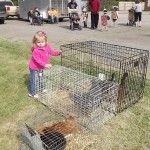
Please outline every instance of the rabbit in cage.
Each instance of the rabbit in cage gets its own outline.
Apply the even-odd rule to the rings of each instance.
[[[105,105],[101,104],[109,100],[109,103],[113,103],[114,101],[114,99],[110,97],[112,97],[112,95],[115,95],[115,88],[112,88],[112,86],[118,86],[115,83],[115,73],[113,73],[110,80],[109,81],[105,80],[95,79],[91,80],[91,86],[88,91],[83,93],[84,94],[70,93],[69,92],[69,96],[72,101],[74,101],[74,103],[78,105],[78,106],[85,114],[89,114],[90,113],[99,107],[103,108],[102,109],[108,105],[103,104]]]
[[[78,133],[80,132],[78,124],[75,119],[74,117],[70,116],[65,120],[60,122],[54,123],[54,124],[50,126],[46,126],[45,128],[45,126],[38,128],[38,131],[41,135],[47,133],[54,132],[58,132],[64,135],[65,136],[69,134]]]
[[[65,138],[63,134],[58,132],[45,132],[45,133],[41,135],[40,133],[40,135],[34,130],[29,126],[26,123],[25,125],[31,137],[34,137],[34,142],[32,138],[31,140],[31,143],[34,150],[45,150],[43,149],[48,150],[64,150],[66,146],[66,142],[67,143]]]
[[[118,89],[118,94],[117,103],[117,107],[120,108],[122,103],[122,101],[125,95],[126,96],[128,93],[128,88],[126,82],[126,78],[128,77],[128,73],[126,72],[125,72],[122,77],[121,80],[121,82]]]

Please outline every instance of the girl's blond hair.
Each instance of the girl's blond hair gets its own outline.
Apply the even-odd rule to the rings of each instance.
[[[43,37],[45,38],[45,42],[47,43],[47,37],[46,33],[42,31],[37,31],[39,32],[36,32],[34,36],[32,42],[34,47],[36,45],[37,41],[39,41],[40,38]]]

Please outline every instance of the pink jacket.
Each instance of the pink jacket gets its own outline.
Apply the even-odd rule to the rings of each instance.
[[[107,15],[105,14],[101,16],[101,22],[102,26],[106,26],[107,24]]]
[[[44,49],[37,47],[32,48],[32,56],[29,63],[29,67],[34,70],[40,70],[45,68],[45,65],[49,63],[50,61],[50,57],[52,56],[56,56],[60,55],[60,52],[52,49],[49,45],[46,45],[44,48]]]

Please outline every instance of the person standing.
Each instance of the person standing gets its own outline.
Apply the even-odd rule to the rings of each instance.
[[[76,12],[77,12],[78,5],[75,0],[72,0],[67,4],[68,10],[70,21],[70,26],[72,22],[71,17],[71,13]]]
[[[33,23],[33,9],[31,8],[28,12],[28,16],[31,26]]]
[[[117,6],[113,6],[113,11],[111,11],[111,17],[113,24],[114,27],[116,27],[116,23],[119,17],[118,7]]]
[[[36,32],[33,38],[33,42],[32,40],[33,45],[31,49],[32,53],[32,56],[29,62],[30,78],[30,90],[28,94],[31,97],[36,98],[40,97],[38,96],[38,92],[43,92],[47,89],[44,88],[43,77],[43,71],[44,69],[48,69],[52,67],[52,64],[50,64],[50,60],[51,56],[57,56],[61,54],[61,51],[55,50],[48,44],[48,41],[46,33],[42,31],[37,31],[39,32]]]
[[[78,6],[76,2],[74,1],[76,0],[71,0],[71,2],[69,2],[67,7],[70,9],[77,9]]]
[[[83,17],[83,20],[84,28],[87,28],[88,15],[86,8],[83,8],[81,16]]]
[[[101,32],[104,28],[107,32],[108,30],[108,25],[107,27],[108,22],[108,18],[107,11],[105,8],[103,11],[103,15],[101,17],[101,26],[102,24]]]
[[[100,0],[89,0],[89,3],[91,11],[91,29],[96,29],[98,26],[99,17],[100,5]]]
[[[67,4],[69,14],[70,14],[72,10],[76,10],[77,11],[78,4],[77,4],[75,0],[71,0],[68,4],[68,6]]]
[[[141,26],[142,12],[142,7],[140,2],[138,1],[140,0],[135,0],[134,11],[135,9],[135,24],[137,28],[138,24],[140,28]],[[138,22],[138,20],[139,21],[139,25]]]

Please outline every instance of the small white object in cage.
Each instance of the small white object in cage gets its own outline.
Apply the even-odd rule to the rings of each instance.
[[[105,74],[99,73],[98,77],[100,77],[98,78],[103,81],[107,78],[105,78]]]
[[[42,75],[42,73],[39,73],[40,78]]]

